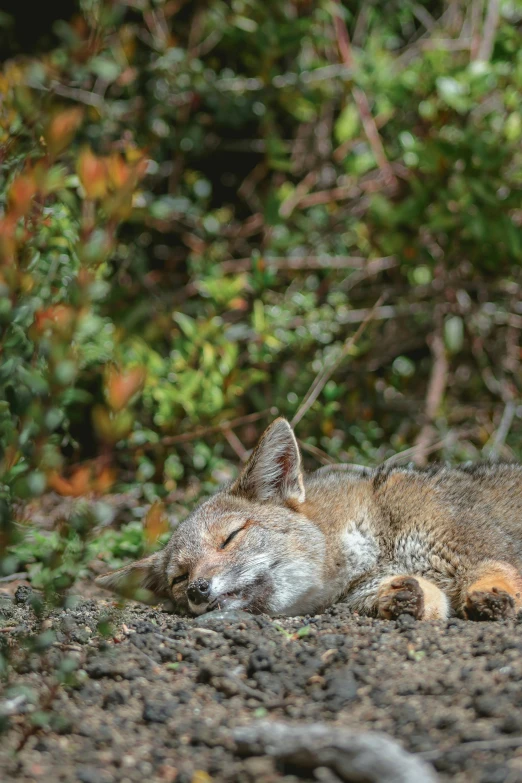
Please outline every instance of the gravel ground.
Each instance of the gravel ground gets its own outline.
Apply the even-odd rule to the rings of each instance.
[[[0,644],[8,645],[16,671],[0,696],[0,718],[9,728],[0,738],[0,779],[26,783],[39,781],[207,783],[211,780],[270,783],[314,780],[332,783],[344,779],[335,765],[310,763],[306,769],[266,747],[238,742],[237,728],[282,721],[293,727],[317,722],[337,729],[384,732],[409,752],[427,761],[440,781],[522,782],[522,623],[418,622],[404,615],[392,623],[353,615],[341,604],[315,617],[276,619],[239,612],[216,612],[193,619],[179,617],[157,609],[129,603],[123,609],[107,599],[80,599],[72,609],[56,611],[44,622],[44,629],[54,632],[54,642],[45,655],[24,656],[16,640],[38,626],[23,589],[16,596],[0,593]],[[65,659],[77,667],[72,684],[55,689],[49,671]],[[31,734],[27,728],[40,710],[52,709],[51,723]],[[103,638],[96,629],[110,616],[111,632]],[[24,741],[24,748],[15,756],[14,751]],[[33,705],[35,691],[41,703]]]

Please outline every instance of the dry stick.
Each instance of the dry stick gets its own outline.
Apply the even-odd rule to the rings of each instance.
[[[433,358],[433,363],[426,396],[426,406],[425,413],[427,421],[423,426],[415,443],[416,454],[415,463],[419,466],[424,466],[427,461],[428,450],[432,441],[434,432],[433,423],[443,398],[447,383],[448,375],[448,362],[443,339],[441,334],[437,332],[433,335],[431,347]]]
[[[189,442],[201,437],[214,433],[227,431],[244,424],[253,422],[263,418],[269,415],[276,416],[279,410],[275,407],[271,407],[260,412],[250,414],[226,421],[210,426],[197,428],[193,431],[172,436],[167,436],[161,439],[160,443],[163,445],[170,445],[180,443]],[[149,446],[154,446],[158,444],[146,444]],[[145,447],[140,444],[140,448]]]
[[[491,58],[499,19],[500,5],[499,0],[489,0],[487,12],[483,30],[483,36],[478,51],[477,60],[487,62]]]
[[[398,182],[391,166],[386,156],[383,145],[370,109],[368,98],[361,88],[353,86],[352,92],[361,120],[364,129],[377,163],[387,184],[397,186]],[[333,20],[339,51],[344,64],[350,69],[354,69],[354,62],[349,35],[346,25],[341,15],[343,10],[340,0],[336,0],[337,9],[333,15]]]
[[[422,752],[413,755],[427,761],[431,761],[440,758],[454,750],[472,752],[477,750],[492,751],[503,749],[515,748],[522,745],[522,736],[517,736],[513,737],[502,737],[491,740],[482,740],[467,742],[448,748]]]
[[[27,576],[27,572],[18,572],[11,574],[0,578],[0,583],[6,583],[14,581],[21,579],[25,579]]]
[[[339,357],[328,366],[322,368],[311,385],[294,417],[290,423],[294,427],[302,419],[317,399],[330,377],[348,354],[373,318],[375,313],[386,297],[383,293],[368,313],[354,334],[345,342]]]

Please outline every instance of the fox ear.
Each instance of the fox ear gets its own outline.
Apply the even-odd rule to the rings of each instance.
[[[232,493],[255,501],[304,502],[305,494],[301,463],[301,458],[297,442],[290,424],[284,418],[278,418],[266,429],[242,472],[231,488]]]
[[[161,550],[149,556],[114,571],[97,577],[95,582],[104,588],[129,598],[133,598],[148,603],[154,602],[154,598],[163,598],[168,597],[168,587],[164,573],[162,558],[163,553]]]

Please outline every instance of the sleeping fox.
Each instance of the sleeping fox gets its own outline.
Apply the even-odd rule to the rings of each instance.
[[[406,613],[420,620],[446,619],[452,612],[471,620],[496,620],[514,615],[522,606],[522,465],[494,464],[452,468],[439,467],[423,471],[400,468],[357,469],[339,466],[323,468],[304,476],[299,449],[293,431],[286,420],[279,418],[268,427],[237,480],[200,505],[181,523],[163,550],[96,580],[103,586],[120,592],[130,583],[172,600],[179,609],[199,614],[218,608],[239,609],[276,615],[315,614],[342,600],[354,611],[391,620]]]

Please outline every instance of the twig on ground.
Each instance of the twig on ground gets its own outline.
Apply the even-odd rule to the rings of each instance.
[[[0,583],[7,583],[21,579],[26,579],[28,575],[27,572],[17,572],[6,576],[0,577]]]
[[[422,752],[415,755],[427,761],[435,760],[440,758],[454,750],[470,752],[478,750],[493,751],[503,749],[517,748],[522,745],[522,736],[516,736],[512,737],[501,737],[490,740],[481,740],[462,743],[457,746],[449,748]]]
[[[441,329],[432,336],[431,345],[433,360],[432,368],[427,390],[425,412],[426,421],[417,437],[415,445],[415,463],[419,466],[424,466],[427,461],[428,450],[435,434],[433,423],[442,401],[447,384],[449,367]]]
[[[482,39],[478,48],[476,60],[486,62],[490,60],[493,50],[496,32],[498,24],[500,12],[500,0],[489,0],[488,5],[485,22],[484,23]]]
[[[304,398],[299,408],[291,421],[291,425],[294,426],[303,418],[319,396],[321,392],[331,376],[346,357],[373,318],[379,307],[385,299],[384,293],[369,311],[364,319],[354,334],[346,340],[338,357],[327,366],[322,368],[314,380]]]
[[[383,145],[373,118],[367,96],[360,87],[352,86],[352,92],[361,120],[364,129],[378,166],[381,170],[386,183],[394,186],[398,186],[398,181],[386,156]],[[336,0],[333,20],[339,51],[344,64],[352,70],[355,65],[348,31],[342,15],[343,9],[340,0]]]

